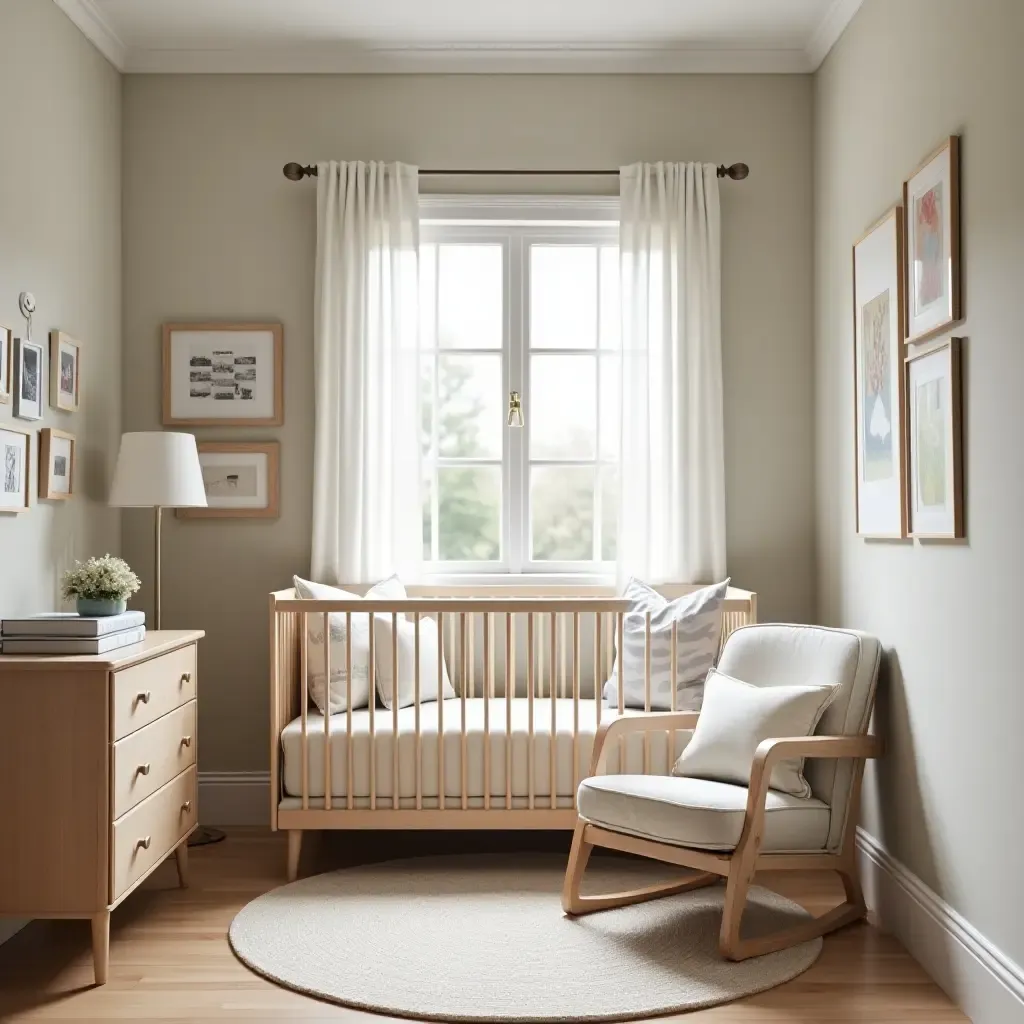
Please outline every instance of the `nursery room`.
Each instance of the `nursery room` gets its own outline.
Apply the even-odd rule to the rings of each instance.
[[[1022,413],[1024,204],[1017,182],[1024,6],[1015,0],[263,0],[1,0],[0,10],[0,504],[0,1019],[159,1022],[248,1020],[841,1022],[1024,1023],[1024,921],[1014,883],[1024,827],[1020,800],[1019,597]]]

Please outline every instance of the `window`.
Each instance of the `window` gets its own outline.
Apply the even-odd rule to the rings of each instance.
[[[609,573],[616,555],[619,339],[617,224],[614,211],[578,205],[527,210],[506,208],[486,203],[422,210],[420,266],[422,445],[424,471],[423,550],[428,572],[528,572]],[[505,424],[512,390],[521,394],[525,423],[523,430]]]

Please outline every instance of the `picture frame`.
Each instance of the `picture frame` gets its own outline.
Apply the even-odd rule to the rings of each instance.
[[[80,399],[80,370],[81,344],[69,335],[59,330],[51,330],[50,335],[50,403],[53,408],[69,412],[77,411]]]
[[[935,345],[909,352],[906,359],[909,453],[909,519],[911,536],[921,539],[961,539],[965,538],[962,448],[961,338],[951,337]]]
[[[0,404],[9,404],[12,399],[12,382],[13,362],[12,358],[13,342],[13,333],[10,328],[0,325]]]
[[[13,383],[14,387],[14,416],[21,419],[33,421],[42,420],[44,411],[44,350],[42,346],[26,339],[15,339]]]
[[[39,498],[45,500],[68,500],[74,495],[74,473],[76,462],[76,439],[74,435],[54,428],[43,428],[39,435]]]
[[[893,207],[853,245],[855,473],[856,533],[867,539],[902,539],[907,537],[905,396],[904,341],[906,306],[903,270],[905,240],[903,210],[899,205]]]
[[[962,318],[961,300],[959,136],[953,135],[946,139],[903,184],[903,202],[906,220],[907,339],[911,344],[924,341],[946,330]]]
[[[279,323],[167,323],[163,325],[162,350],[163,380],[162,421],[165,426],[280,426],[283,422],[283,326]]]
[[[277,518],[279,514],[279,482],[280,444],[276,442],[197,442],[199,459],[207,495],[208,507],[179,508],[176,513],[178,517],[187,519],[210,518]]]
[[[31,432],[4,423],[0,428],[0,513],[9,514],[19,514],[30,510]]]

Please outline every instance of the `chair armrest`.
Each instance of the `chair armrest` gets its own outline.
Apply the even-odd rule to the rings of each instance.
[[[645,714],[614,719],[600,726],[595,737],[590,772],[591,776],[600,774],[607,756],[611,741],[632,733],[657,731],[690,730],[696,727],[699,712],[646,712]]]

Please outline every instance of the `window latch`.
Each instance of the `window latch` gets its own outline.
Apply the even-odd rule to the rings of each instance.
[[[521,399],[518,391],[511,391],[509,395],[509,402],[507,420],[507,426],[523,428],[524,424]]]

